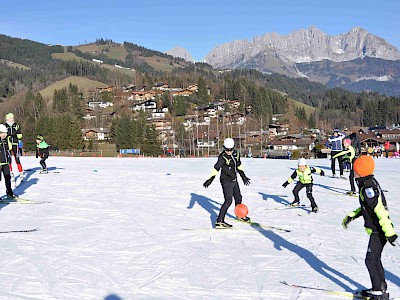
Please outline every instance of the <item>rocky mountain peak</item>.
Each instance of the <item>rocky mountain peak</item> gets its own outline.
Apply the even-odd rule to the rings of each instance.
[[[355,27],[347,33],[331,36],[323,32],[315,26],[311,26],[307,29],[296,30],[287,35],[280,35],[276,33],[267,33],[262,36],[254,37],[251,41],[245,40],[234,41],[217,46],[205,57],[205,61],[216,67],[222,67],[227,66],[228,68],[238,64],[238,59],[242,65],[246,60],[250,60],[261,53],[268,53],[283,60],[287,60],[293,63],[299,63],[321,61],[326,59],[331,60],[336,62],[347,61],[367,56],[389,60],[396,60],[400,59],[400,53],[398,49],[388,43],[383,39],[373,35],[364,29],[359,27]]]
[[[173,56],[176,57],[182,58],[186,60],[187,61],[194,61],[192,56],[189,51],[188,51],[184,48],[180,46],[178,46],[170,50],[165,52],[165,53]]]

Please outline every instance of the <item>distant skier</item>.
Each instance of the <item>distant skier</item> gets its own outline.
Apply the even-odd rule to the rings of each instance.
[[[355,195],[356,191],[354,181],[354,175],[353,164],[355,159],[356,159],[354,147],[351,145],[351,141],[349,139],[345,139],[343,142],[344,146],[347,150],[342,151],[335,155],[332,159],[339,157],[342,157],[341,161],[345,161],[350,163],[350,170],[349,179],[350,183],[351,191],[347,192],[347,194],[351,195]]]
[[[42,168],[43,169],[39,172],[42,173],[48,173],[47,167],[45,162],[49,155],[49,146],[44,140],[44,138],[41,134],[37,135],[36,140],[37,147],[36,148],[36,158],[39,158],[40,156],[40,164]]]
[[[5,118],[6,120],[5,124],[4,124],[8,130],[8,136],[10,137],[10,141],[12,146],[11,152],[12,156],[14,156],[20,175],[21,180],[25,179],[24,178],[24,175],[22,166],[20,160],[19,156],[20,157],[18,149],[18,142],[22,137],[21,129],[19,124],[15,123],[14,116],[12,113],[8,113]],[[14,177],[14,175],[12,171],[12,163],[10,163],[10,168],[11,176]]]
[[[291,206],[296,206],[300,205],[299,191],[305,187],[306,187],[306,192],[307,196],[311,203],[311,207],[313,212],[318,213],[318,207],[312,195],[313,179],[311,174],[314,173],[320,174],[321,176],[325,175],[324,171],[316,167],[310,167],[308,166],[305,158],[300,158],[298,161],[298,169],[293,172],[293,173],[286,182],[281,185],[285,188],[298,176],[299,180],[293,190],[294,200],[291,204]]]
[[[246,186],[250,184],[250,179],[246,177],[240,158],[240,154],[234,148],[234,140],[231,138],[225,138],[223,146],[224,150],[218,157],[217,163],[214,166],[214,168],[211,172],[209,179],[206,180],[203,185],[206,189],[211,184],[215,177],[219,172],[221,170],[220,180],[224,196],[224,202],[220,210],[217,220],[215,224],[215,228],[229,228],[233,226],[225,222],[225,216],[229,207],[232,203],[232,197],[235,201],[235,206],[243,202],[237,178],[237,174],[238,172]],[[245,222],[250,222],[250,218],[248,217],[239,219]]]
[[[335,128],[332,136],[328,138],[328,139],[325,145],[329,148],[331,149],[331,164],[332,176],[335,177],[336,170],[335,169],[335,159],[332,157],[341,151],[343,150],[342,144],[342,140],[346,137],[345,136],[344,134],[339,132],[339,129]],[[343,174],[343,167],[342,163],[341,158],[337,158],[338,160],[339,167],[340,173],[340,177],[344,177]]]
[[[0,175],[0,181],[1,179],[1,172],[2,172],[4,176],[6,189],[6,193],[8,198],[16,198],[16,196],[13,192],[11,186],[11,177],[10,172],[11,156],[10,151],[12,147],[9,136],[7,136],[8,132],[7,128],[4,124],[0,124],[0,166],[1,170]]]
[[[370,237],[366,255],[365,263],[369,273],[372,285],[371,289],[360,291],[361,295],[367,297],[371,300],[389,299],[383,266],[381,260],[381,254],[387,241],[395,247],[395,242],[398,236],[390,219],[387,204],[382,190],[379,184],[373,174],[375,165],[372,156],[363,155],[356,159],[353,166],[356,180],[359,190],[359,199],[360,207],[349,214],[343,219],[342,224],[346,230],[349,223],[362,215],[364,219],[364,226]]]

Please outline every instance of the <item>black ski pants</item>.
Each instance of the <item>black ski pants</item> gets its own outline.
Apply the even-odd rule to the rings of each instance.
[[[355,160],[356,160],[356,157],[351,161],[350,166],[350,172],[349,179],[352,193],[353,192],[357,191],[356,190],[355,188],[354,173],[353,165]]]
[[[336,171],[335,166],[336,168],[335,163],[336,159],[338,160],[339,168],[340,172],[340,176],[344,175],[343,174],[343,165],[341,156],[334,158],[332,157],[339,153],[342,151],[331,151],[331,167],[332,175],[335,175]]]
[[[293,194],[295,199],[295,201],[300,203],[299,192],[299,191],[305,187],[306,187],[306,194],[311,203],[311,207],[313,208],[317,206],[313,197],[312,192],[312,188],[313,184],[311,183],[304,184],[299,181],[296,185],[293,190]]]
[[[11,195],[13,194],[11,184],[11,177],[9,164],[5,164],[7,165],[2,165],[0,166],[1,170],[0,175],[0,181],[1,179],[1,172],[3,173],[5,181],[6,191],[7,195]]]
[[[224,222],[225,216],[227,212],[228,209],[232,203],[232,198],[234,198],[235,202],[235,206],[241,203],[242,201],[242,196],[240,190],[239,185],[237,180],[233,181],[229,180],[223,180],[225,181],[221,181],[221,184],[224,196],[224,202],[220,210],[217,220],[217,222]]]
[[[367,268],[369,273],[372,285],[372,289],[378,291],[382,289],[382,288],[386,288],[386,283],[385,279],[384,270],[381,260],[381,255],[384,247],[387,241],[384,233],[373,232],[370,236],[365,262]]]
[[[46,170],[47,169],[46,165],[45,160],[48,158],[49,154],[50,153],[46,152],[44,154],[40,156],[41,160],[40,161],[40,165],[42,166],[43,170]]]

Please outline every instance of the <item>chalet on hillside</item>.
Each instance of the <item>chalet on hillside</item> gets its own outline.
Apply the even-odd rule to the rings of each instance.
[[[279,136],[283,136],[289,134],[289,130],[290,126],[289,124],[269,124],[269,130],[271,134],[272,135]]]
[[[127,99],[130,101],[139,101],[154,100],[156,96],[156,92],[154,91],[135,91],[137,92],[132,92],[130,96]]]
[[[274,150],[277,153],[281,152],[282,153],[289,151],[293,152],[293,151],[297,150],[306,155],[310,154],[312,149],[315,147],[315,140],[313,139],[290,139],[288,140],[281,140],[271,141],[269,145],[269,149],[271,150],[271,154]]]
[[[243,146],[249,146],[253,147],[254,145],[258,145],[262,143],[264,145],[267,141],[269,132],[264,130],[262,131],[250,131],[243,133],[239,134],[238,136],[234,138],[235,142]]]
[[[89,128],[87,129],[82,129],[83,137],[84,135],[84,140],[105,140],[109,139],[109,129],[107,128]]]
[[[154,100],[149,100],[141,102],[132,105],[131,108],[131,110],[135,111],[139,111],[142,110],[144,111],[148,110],[152,110],[157,109],[157,102]]]
[[[218,117],[222,118],[223,123],[227,125],[243,125],[245,121],[245,115],[242,113],[238,113],[228,113],[222,114]]]
[[[159,82],[161,83],[157,83],[151,88],[154,90],[160,90],[165,91],[169,90],[169,84],[167,83]]]

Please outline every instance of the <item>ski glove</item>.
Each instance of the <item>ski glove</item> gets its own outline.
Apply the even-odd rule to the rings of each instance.
[[[321,176],[325,176],[325,174],[323,170],[321,170],[320,175]]]
[[[246,186],[250,185],[250,179],[244,175],[242,177],[243,182]]]
[[[342,224],[343,228],[346,229],[347,229],[349,223],[360,216],[361,216],[361,208],[359,208],[349,214],[343,219]]]
[[[398,237],[395,233],[393,236],[387,237],[388,242],[393,246],[395,246],[395,242]]]
[[[213,181],[215,177],[216,176],[213,176],[211,177],[204,182],[203,186],[206,188],[208,188],[211,184]]]
[[[285,188],[289,185],[289,182],[287,181],[281,185]]]

